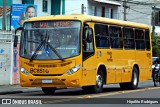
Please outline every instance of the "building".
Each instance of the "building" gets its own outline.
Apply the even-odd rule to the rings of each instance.
[[[119,8],[121,5],[120,3],[114,2],[107,0],[77,0],[73,1],[71,0],[66,0],[65,7],[65,14],[78,13],[83,13],[85,14],[97,16],[110,18],[119,19]],[[77,5],[74,5],[75,4]]]
[[[12,19],[14,19],[16,17],[17,19],[18,20],[20,19],[20,15],[17,16],[14,16],[12,12],[11,13],[11,8],[13,8],[13,4],[28,4],[37,5],[36,16],[54,15],[61,14],[70,14],[75,13],[92,15],[104,17],[110,18],[119,19],[120,14],[119,7],[122,5],[119,3],[107,0],[6,0],[7,5],[6,20],[6,29],[8,30],[14,30],[14,28],[12,29],[11,25],[12,23]],[[0,3],[0,23],[2,23],[2,19],[3,13],[2,11],[3,7],[3,1],[5,0],[1,0]],[[0,24],[0,29],[2,29],[2,24]],[[17,22],[19,21],[15,21],[14,23],[19,23]],[[12,10],[13,12],[13,9]]]
[[[129,21],[135,22],[142,23],[149,25],[151,28],[152,29],[153,22],[154,18],[152,17],[155,17],[155,30],[156,34],[160,35],[160,26],[159,28],[160,24],[160,0],[126,0],[126,20]],[[124,9],[123,5],[122,5],[120,10],[122,15],[120,19],[122,20],[124,19],[123,14],[124,16],[123,12],[124,14]],[[155,10],[153,9],[154,5],[156,7],[155,12],[155,14],[151,13]],[[119,1],[119,3],[123,4],[125,3],[120,0]]]

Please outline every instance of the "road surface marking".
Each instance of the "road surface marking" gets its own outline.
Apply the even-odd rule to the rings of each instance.
[[[151,90],[158,89],[160,89],[160,87],[155,87],[151,88],[145,88],[141,89],[131,90],[120,91],[108,93],[102,93],[101,95],[101,93],[97,95],[87,95],[89,97],[86,97],[86,95],[82,96],[76,97],[79,98],[94,98],[106,96],[116,95],[121,94],[129,93],[138,92]]]

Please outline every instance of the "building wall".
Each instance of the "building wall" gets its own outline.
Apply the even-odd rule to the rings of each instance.
[[[139,5],[128,4],[130,3],[126,4],[131,7],[129,8],[131,9],[127,9],[127,16],[126,16],[128,21],[138,22],[139,23],[143,23],[149,25],[151,25],[151,19],[152,11],[152,7],[151,6]]]
[[[5,31],[1,32],[0,30],[0,85],[5,85],[12,84],[12,75],[14,71],[12,70],[13,64],[13,41],[12,41],[13,39],[12,32],[3,32]]]
[[[126,17],[128,21],[136,22],[145,24],[149,25],[152,30],[152,6],[155,6],[153,5],[143,5],[139,3],[140,4],[135,4],[127,3],[127,6],[129,6],[129,8],[127,8],[127,13]],[[153,3],[157,6],[156,7],[160,8],[160,1],[156,0],[139,0],[138,2],[149,3]],[[160,34],[160,27],[158,26],[155,27],[155,31],[159,36]],[[138,1],[136,0],[131,0],[134,1]]]
[[[118,8],[119,10],[119,6],[108,4],[102,4],[95,2],[88,2],[88,14],[90,15],[94,15],[95,9],[94,11],[95,7],[94,9],[95,6],[97,11],[96,12],[96,16],[100,16],[101,18],[102,14],[102,7],[105,7],[105,17],[110,18],[118,19],[119,17],[119,13],[118,15],[119,11]],[[111,18],[111,10],[112,8],[113,12],[112,15],[113,15]]]
[[[118,15],[119,11],[119,6],[108,4],[101,3],[89,1],[90,0],[78,0],[74,1],[70,0],[66,0],[65,3],[66,1],[65,8],[66,6],[65,11],[66,9],[65,14],[79,13],[80,15],[82,10],[81,7],[81,5],[84,4],[85,9],[84,14],[95,15],[94,12],[95,14],[95,10],[94,10],[96,6],[96,16],[100,16],[101,18],[102,14],[102,7],[105,7],[105,17],[110,18],[111,18],[111,17],[110,12],[111,14],[110,9],[113,9],[113,16],[112,18],[117,19],[119,18],[119,13]]]
[[[35,0],[34,3],[34,4],[38,6],[38,10],[36,11],[38,11],[37,16],[42,16],[51,15],[51,0],[48,0],[48,11],[46,12],[42,12],[42,2],[44,1],[40,0]]]
[[[13,0],[13,4],[22,4],[22,0]]]
[[[77,13],[81,14],[81,6],[83,3],[85,8],[86,6],[86,12],[85,10],[84,14],[87,14],[88,10],[87,9],[88,5],[88,1],[86,0],[66,0],[65,3],[65,14],[68,14]]]

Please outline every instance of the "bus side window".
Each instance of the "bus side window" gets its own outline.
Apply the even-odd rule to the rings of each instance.
[[[134,51],[135,47],[135,43],[134,36],[133,28],[129,27],[124,27],[123,30],[123,35],[124,39],[123,37],[124,41],[124,48],[127,49],[133,49]]]
[[[145,42],[146,50],[150,50],[150,43],[149,30],[145,30]]]
[[[135,37],[136,45],[136,49],[141,50],[145,50],[145,46],[144,35],[144,30],[140,29],[135,29]]]
[[[110,26],[109,28],[109,32],[111,44],[111,48],[121,48],[122,49],[123,48],[123,44],[122,37],[121,27],[117,26]]]
[[[110,44],[108,32],[108,26],[104,24],[98,23],[97,22],[94,26],[95,31],[96,45],[97,48],[109,48],[110,46]]]

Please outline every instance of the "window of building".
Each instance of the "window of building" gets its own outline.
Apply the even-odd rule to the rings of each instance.
[[[48,8],[48,1],[47,0],[43,0],[42,9],[43,12],[47,12]]]
[[[97,7],[95,5],[94,12],[94,16],[97,16]]]
[[[109,48],[110,46],[110,44],[108,32],[108,26],[104,24],[100,24],[98,23],[94,25],[95,33],[96,43],[96,47],[99,48]]]
[[[101,16],[104,17],[105,17],[105,7],[102,7],[102,9],[101,13],[102,11]]]
[[[96,6],[92,6],[92,15],[96,16],[97,14],[97,10]]]
[[[111,8],[109,8],[109,18],[113,18],[113,9]]]

